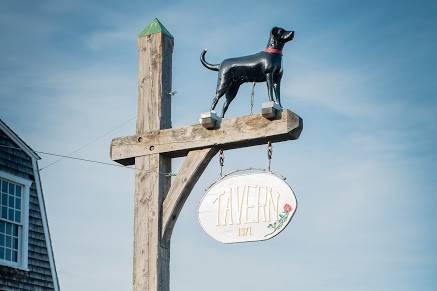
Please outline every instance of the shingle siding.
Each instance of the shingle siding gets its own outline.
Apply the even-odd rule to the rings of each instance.
[[[54,290],[53,279],[50,266],[47,247],[47,243],[45,238],[38,197],[36,189],[32,163],[32,160],[24,151],[0,147],[0,170],[16,176],[24,178],[33,181],[30,191],[29,220],[29,230],[28,265],[29,271],[25,271],[3,266],[0,266],[0,291],[18,290],[41,291],[50,290]],[[0,130],[0,144],[14,147],[18,147],[7,135]]]

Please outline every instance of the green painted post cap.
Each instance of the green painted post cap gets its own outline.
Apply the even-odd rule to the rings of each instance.
[[[169,36],[167,37],[173,38],[173,36],[171,34],[157,18],[155,18],[148,24],[144,30],[139,33],[138,37],[142,37],[158,33],[164,33],[162,34]]]

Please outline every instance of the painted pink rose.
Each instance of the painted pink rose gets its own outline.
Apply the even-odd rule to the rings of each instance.
[[[284,210],[286,213],[290,213],[292,210],[292,206],[287,203],[287,204],[284,205]]]

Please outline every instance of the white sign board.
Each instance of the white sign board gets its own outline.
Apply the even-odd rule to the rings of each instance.
[[[208,189],[201,202],[198,209],[199,221],[204,230],[213,238],[224,243],[229,243],[257,241],[270,239],[280,233],[287,225],[290,221],[296,209],[297,204],[295,196],[289,185],[281,178],[269,172],[257,172],[255,173],[250,173],[227,176],[215,183]]]

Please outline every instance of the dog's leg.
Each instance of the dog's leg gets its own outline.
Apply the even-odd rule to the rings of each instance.
[[[213,100],[212,107],[211,105],[211,110],[214,110],[220,98],[226,93],[227,89],[223,77],[219,77],[217,84],[216,94]]]
[[[219,90],[221,91],[217,91],[215,98],[214,96],[213,102],[211,107],[211,111],[214,110],[220,98],[224,95],[225,91],[226,90]]]
[[[274,85],[274,89],[276,98],[276,102],[282,107],[281,103],[280,94],[280,86],[281,82],[280,78]]]
[[[226,98],[223,104],[222,115],[221,113],[221,118],[224,118],[224,116],[227,110],[230,103],[230,101]]]
[[[281,103],[280,92],[280,88],[282,76],[282,70],[277,74],[275,74],[273,79],[274,87],[274,91],[276,98],[276,102],[282,107]]]
[[[268,95],[269,101],[273,101],[273,77],[272,73],[267,73],[266,76],[266,82],[268,93]]]
[[[239,88],[239,85],[234,85],[230,87],[226,93],[226,99],[223,105],[223,108],[221,117],[224,118],[224,116],[230,104],[234,98],[235,98]]]

